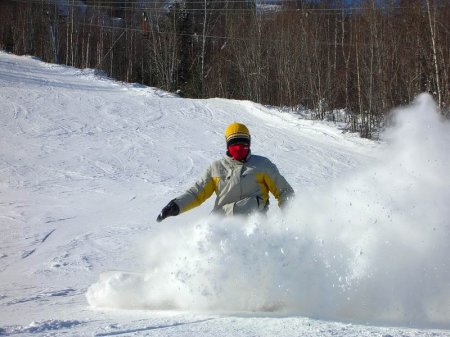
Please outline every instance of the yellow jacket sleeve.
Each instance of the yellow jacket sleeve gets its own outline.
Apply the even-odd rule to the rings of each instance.
[[[178,197],[174,200],[180,209],[180,213],[185,212],[200,205],[211,196],[216,189],[216,181],[211,175],[211,167],[209,167],[199,180],[190,188],[184,193]]]

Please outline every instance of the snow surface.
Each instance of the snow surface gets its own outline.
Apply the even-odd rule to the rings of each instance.
[[[115,82],[97,75],[92,71],[47,64],[33,58],[0,53],[0,335],[101,336],[450,336],[450,240],[449,124],[440,120],[431,97],[422,94],[410,105],[395,112],[395,126],[385,134],[383,142],[375,143],[341,131],[336,125],[299,119],[296,115],[281,112],[251,102],[220,99],[186,100],[153,88]],[[188,213],[156,223],[156,215],[166,203],[189,187],[212,161],[224,155],[224,128],[234,120],[247,124],[252,134],[252,152],[271,158],[296,190],[296,199],[283,214],[273,202],[267,218],[227,219],[211,218],[212,199]],[[114,270],[131,271],[127,274],[105,272]]]

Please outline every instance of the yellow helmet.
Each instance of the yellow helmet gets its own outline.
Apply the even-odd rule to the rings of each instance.
[[[250,133],[247,127],[243,124],[238,123],[234,122],[227,127],[225,131],[225,137],[227,145],[227,147],[238,143],[250,144],[251,136],[250,138]]]

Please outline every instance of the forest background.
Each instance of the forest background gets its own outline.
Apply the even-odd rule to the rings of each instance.
[[[394,107],[408,103],[419,93],[428,92],[433,95],[444,117],[450,118],[450,2],[446,0],[406,0],[316,1],[287,0],[281,1],[215,0],[155,1],[137,0],[120,1],[112,0],[1,0],[0,5],[0,48],[19,55],[26,54],[36,56],[45,61],[82,68],[95,68],[118,80],[157,87],[186,97],[199,98],[220,97],[252,101],[304,114],[311,118],[345,122],[346,129],[360,133],[362,137],[377,137],[379,131],[389,120],[389,111]]]

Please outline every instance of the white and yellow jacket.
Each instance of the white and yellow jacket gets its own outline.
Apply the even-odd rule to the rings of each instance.
[[[282,207],[289,197],[293,196],[294,192],[292,188],[283,176],[279,172],[276,166],[268,159],[264,157],[249,154],[245,161],[237,161],[228,156],[216,161],[211,164],[201,178],[189,189],[183,194],[173,201],[180,207],[180,213],[185,212],[201,204],[215,192],[216,194],[216,199],[213,211],[215,213],[227,215],[246,215],[256,211],[266,211],[269,204],[269,192],[271,192],[278,201],[278,205]]]

